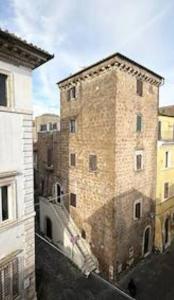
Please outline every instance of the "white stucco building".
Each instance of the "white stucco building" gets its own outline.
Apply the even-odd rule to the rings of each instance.
[[[7,32],[0,30],[0,300],[13,299],[36,299],[35,284],[35,260],[34,237],[34,221],[33,186],[33,163],[32,140],[32,81],[32,70],[54,57],[48,53],[30,44]]]

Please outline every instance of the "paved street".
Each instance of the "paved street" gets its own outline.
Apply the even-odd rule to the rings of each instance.
[[[126,290],[129,279],[132,278],[134,279],[137,285],[137,295],[136,299],[141,300],[174,300],[174,243],[168,251],[163,254],[153,256],[144,260],[134,269],[120,282],[120,286]]]
[[[117,290],[111,286],[107,282],[103,282],[97,275],[91,274],[89,278],[85,278],[79,270],[65,257],[50,246],[40,239],[36,237],[36,257],[37,279],[37,290],[38,300],[113,300],[121,300],[132,299],[124,295],[117,288]]]

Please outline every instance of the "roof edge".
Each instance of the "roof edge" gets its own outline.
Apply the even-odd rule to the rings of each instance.
[[[90,65],[83,69],[79,71],[78,71],[71,75],[66,77],[63,79],[57,82],[58,85],[80,74],[91,69],[92,68],[111,59],[115,57],[117,57],[121,59],[123,59],[127,61],[132,64],[136,65],[137,67],[141,68],[150,73],[154,76],[160,79],[161,81],[165,78],[144,66],[138,63],[124,55],[118,52],[113,53],[113,54],[108,56],[103,59],[100,60],[95,63]]]

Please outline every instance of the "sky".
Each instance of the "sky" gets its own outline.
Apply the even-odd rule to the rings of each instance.
[[[28,41],[46,50],[55,55],[54,59],[33,71],[33,106],[35,115],[39,115],[46,112],[59,113],[60,108],[58,87],[56,83],[67,76],[115,52],[119,52],[142,64],[165,77],[165,84],[160,89],[160,106],[169,105],[174,104],[174,40],[173,36],[174,20],[174,1],[152,0],[60,0],[0,0],[0,27],[14,33]]]

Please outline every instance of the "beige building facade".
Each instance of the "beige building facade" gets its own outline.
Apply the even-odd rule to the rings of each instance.
[[[81,232],[82,237],[88,241],[93,252],[99,261],[100,269],[111,280],[117,279],[120,273],[141,258],[149,254],[152,250],[154,240],[156,183],[156,159],[159,88],[164,79],[157,74],[122,55],[117,53],[59,82],[61,103],[61,173],[62,189],[69,197],[64,197],[64,203],[69,209],[70,213]]]
[[[35,248],[34,219],[35,215],[33,201],[33,161],[32,138],[32,99],[31,95],[32,79],[32,70],[44,63],[52,58],[50,54],[36,47],[5,31],[0,30],[0,134],[0,233],[0,299],[20,299],[31,300],[36,299],[35,280]]]
[[[49,114],[45,114],[35,117],[35,119],[33,121],[33,142],[36,143],[38,139],[38,133],[41,132],[43,133],[48,132],[59,131],[60,129],[60,118],[58,115],[54,114],[53,114],[47,113]]]

